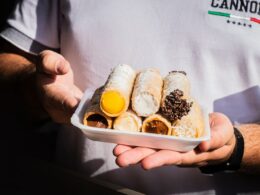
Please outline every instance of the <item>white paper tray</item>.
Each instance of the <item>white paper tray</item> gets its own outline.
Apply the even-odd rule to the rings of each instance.
[[[71,118],[71,123],[75,126],[79,128],[88,138],[97,141],[106,142],[129,145],[134,146],[142,146],[159,149],[168,149],[183,152],[189,151],[196,147],[200,142],[205,141],[210,139],[210,130],[208,118],[208,113],[203,110],[205,121],[205,132],[201,137],[197,138],[186,138],[154,134],[150,133],[134,132],[118,130],[111,129],[99,128],[91,127],[83,125],[82,120],[83,120],[83,116],[88,105],[89,101],[93,94],[93,90],[86,90],[75,112]]]

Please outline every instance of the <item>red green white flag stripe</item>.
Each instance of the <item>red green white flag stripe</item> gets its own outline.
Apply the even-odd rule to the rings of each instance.
[[[208,11],[208,14],[213,15],[225,17],[237,19],[242,20],[250,21],[260,24],[260,19],[252,17],[248,17],[240,16],[228,13],[222,12]]]

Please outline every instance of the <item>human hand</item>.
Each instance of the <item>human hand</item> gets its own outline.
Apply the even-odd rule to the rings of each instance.
[[[157,150],[149,148],[141,147],[134,147],[122,145],[117,145],[114,149],[114,154],[116,157],[116,163],[121,167],[126,167],[133,164],[141,163],[142,167],[147,170],[157,167],[168,165],[175,165],[183,167],[198,167],[207,165],[216,164],[226,161],[231,155],[234,149],[235,145],[235,139],[233,127],[229,119],[224,115],[220,113],[211,113],[210,116],[211,140],[203,142],[197,147],[193,150],[185,153],[168,150]]]
[[[45,50],[39,54],[39,62],[36,66],[36,72],[37,88],[40,100],[43,106],[50,116],[55,122],[62,123],[70,123],[70,118],[74,111],[82,96],[82,92],[78,87],[74,85],[73,72],[68,61],[61,55],[55,52],[49,50]]]

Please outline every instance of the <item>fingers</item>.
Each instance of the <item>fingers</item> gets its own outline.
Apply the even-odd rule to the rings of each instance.
[[[158,167],[165,165],[170,165],[189,166],[202,166],[200,165],[206,162],[204,162],[208,157],[208,153],[201,153],[197,154],[196,151],[193,150],[185,153],[181,153],[169,150],[161,150],[153,154],[142,160],[142,165],[144,169],[150,169]]]
[[[156,150],[148,148],[138,147],[135,148],[124,152],[120,155],[118,157],[116,160],[116,163],[121,167],[126,167],[132,164],[136,164],[140,162],[141,160],[150,155],[156,152]]]
[[[213,113],[211,114],[210,115],[210,122],[211,134],[211,138],[209,141],[203,142],[199,145],[199,149],[202,151],[208,151],[216,149],[221,147],[227,144],[232,144],[234,135],[233,127],[231,122],[230,121],[224,114],[218,113]]]
[[[114,148],[113,153],[115,156],[118,156],[123,153],[133,148],[134,147],[123,145],[118,145]]]
[[[211,142],[209,141],[204,141],[200,143],[199,146],[198,146],[201,151],[206,152],[210,150]]]
[[[114,149],[114,154],[119,155],[116,161],[119,166],[124,167],[141,162],[142,167],[146,170],[149,170],[154,168],[163,166],[168,165],[175,165],[183,167],[197,167],[204,166],[208,164],[214,164],[222,162],[226,160],[230,153],[230,146],[225,146],[216,150],[209,152],[201,152],[194,150],[187,152],[183,153],[169,150],[161,150],[157,151],[153,149],[139,147],[135,148],[128,146],[119,145]]]
[[[62,106],[64,110],[64,111],[71,115],[75,110],[75,109],[77,106],[79,102],[79,98],[78,100],[75,96],[69,95],[65,96],[61,101]]]
[[[41,99],[42,102],[45,109],[49,114],[54,121],[60,123],[70,123],[70,118],[77,106],[80,101],[82,94],[82,92],[75,86],[74,86],[70,88],[66,88],[66,85],[60,84],[50,84],[52,85],[47,85],[42,88]]]
[[[78,87],[74,86],[73,95],[77,100],[78,98],[78,101],[80,101],[83,95],[83,93]]]
[[[161,150],[155,153],[154,153],[147,157],[142,160],[142,167],[147,170],[166,165],[175,165],[183,167],[197,167],[204,166],[210,163],[214,163],[223,161],[223,160],[229,153],[229,149],[228,147],[224,147],[217,150],[215,150],[211,152],[197,152],[194,150],[188,152],[182,153],[169,150]]]
[[[62,101],[63,106],[65,111],[67,111],[71,114],[73,114],[73,113],[78,105],[83,95],[82,91],[78,88],[75,86],[72,88],[74,89],[72,93],[67,93],[64,97]]]
[[[48,101],[49,106],[45,106],[45,108],[53,120],[54,121],[58,123],[69,124],[70,124],[70,119],[79,102],[78,101],[77,99],[71,96],[67,96],[64,100],[61,100],[61,102],[57,102],[56,100],[55,103],[51,103],[55,101],[52,101]]]
[[[229,120],[225,115],[218,113],[214,113],[210,115],[211,133],[211,137],[210,141],[206,142],[202,142],[199,147],[191,151],[185,153],[168,150],[161,150],[157,151],[154,149],[139,147],[134,148],[129,146],[118,145],[114,150],[114,154],[118,157],[116,161],[119,166],[123,167],[141,162],[142,167],[146,170],[166,165],[174,165],[187,167],[194,167],[203,166],[209,164],[213,164],[222,162],[229,158],[230,154],[232,153],[235,141],[233,130],[233,126]]]
[[[82,91],[75,86],[74,85],[72,90],[71,88],[70,91],[64,88],[63,90],[62,87],[58,88],[58,87],[56,88],[57,96],[57,100],[55,100],[57,103],[62,105],[64,111],[71,113],[72,113],[76,110],[75,109],[79,103],[83,95]],[[60,105],[59,106],[60,108]]]
[[[69,69],[70,71],[70,66],[68,62],[65,60],[63,56],[55,52],[49,50],[45,50],[39,54],[39,62],[37,65],[37,71],[39,72],[48,74],[53,75],[62,75],[68,73]]]
[[[177,165],[181,164],[181,158],[179,154],[179,153],[173,151],[165,150],[161,150],[154,154],[149,156],[143,160],[142,161],[142,167],[147,170],[150,169],[158,167],[165,165],[170,165],[174,164]]]
[[[74,85],[73,78],[73,72],[71,68],[69,63],[65,60],[63,56],[55,52],[49,50],[45,50],[39,54],[39,62],[37,65],[37,88],[41,102],[42,102],[45,109],[49,114],[54,121],[60,123],[69,123],[71,116],[75,110],[83,94],[81,90],[76,86]]]

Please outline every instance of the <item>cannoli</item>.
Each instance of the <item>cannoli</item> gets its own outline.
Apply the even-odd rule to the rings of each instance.
[[[136,75],[136,73],[131,66],[123,64],[115,67],[112,71],[107,80],[101,95],[100,102],[100,107],[103,112],[107,115],[113,117],[119,116],[119,115],[127,110],[129,105],[131,95],[134,82]]]
[[[161,76],[158,70],[154,69],[146,69],[138,74],[134,85],[134,88],[132,96],[132,109],[136,112],[138,116],[146,117],[156,113],[159,110],[160,106],[162,89],[163,81]]]
[[[91,96],[90,104],[93,105],[101,103],[100,102],[101,95],[104,89],[104,86],[100,86],[102,87],[97,88],[94,93],[92,97]]]
[[[201,136],[202,136],[205,127],[204,120],[200,106],[195,100],[192,100],[192,106],[190,112],[189,111],[188,115],[184,116],[179,120],[175,121],[175,122],[172,127],[172,134],[173,136],[182,137],[186,137],[197,138]]]
[[[171,71],[164,79],[164,83],[162,99],[163,102],[167,95],[168,95],[172,92],[177,89],[182,91],[183,93],[183,97],[185,98],[190,96],[190,83],[187,77],[186,72],[182,71]]]
[[[83,124],[88,126],[100,128],[112,128],[112,119],[108,116],[103,113],[100,109],[99,104],[95,104],[90,106],[89,106],[84,115],[83,122]]]
[[[141,131],[142,121],[141,117],[137,116],[132,110],[128,110],[119,116],[115,119],[113,124],[113,128],[119,130],[137,131]]]
[[[142,128],[142,132],[152,133],[166,135],[171,135],[171,123],[166,119],[160,115],[159,114],[155,114],[146,118],[143,122]]]
[[[181,71],[171,71],[164,79],[164,83],[162,95],[161,107],[161,111],[162,115],[172,122],[178,119],[180,119],[184,116],[188,114],[192,105],[192,103],[187,100],[189,98],[190,94],[190,83],[187,77],[185,72]]]

